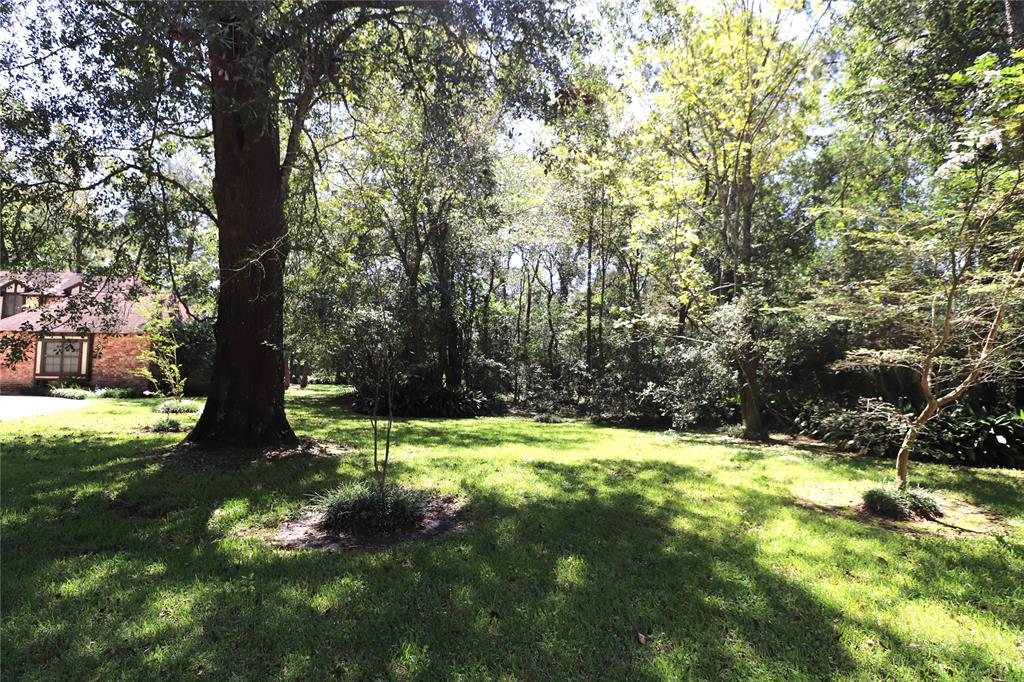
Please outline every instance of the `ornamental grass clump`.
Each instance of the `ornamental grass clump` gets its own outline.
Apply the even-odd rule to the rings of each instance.
[[[150,430],[154,432],[176,432],[182,430],[182,423],[177,419],[172,417],[166,416],[158,419],[151,424]]]
[[[863,495],[864,507],[868,512],[889,518],[904,519],[919,517],[929,519],[940,518],[943,514],[941,506],[935,495],[921,488],[908,488],[902,489],[895,486],[882,486],[867,490]]]
[[[188,400],[171,399],[173,400],[166,400],[158,404],[156,408],[157,412],[176,414],[193,413],[199,411],[199,406],[197,402]]]
[[[344,485],[320,494],[313,499],[313,504],[322,516],[317,524],[321,530],[359,534],[400,531],[413,527],[424,517],[424,500],[422,492],[390,484],[382,486],[362,481]]]
[[[92,391],[93,397],[111,399],[128,399],[136,397],[136,393],[133,389],[127,388],[97,388]]]

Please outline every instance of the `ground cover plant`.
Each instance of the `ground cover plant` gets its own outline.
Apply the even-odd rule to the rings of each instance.
[[[934,519],[943,515],[941,504],[934,494],[922,489],[909,487],[903,488],[896,486],[881,486],[866,490],[863,496],[865,509],[872,513],[887,517],[904,519],[916,516],[930,519]]]
[[[381,486],[365,481],[356,481],[316,495],[313,500],[313,506],[321,515],[318,525],[324,531],[366,533],[377,531],[387,532],[409,528],[423,517],[423,496],[421,492],[389,484]]]
[[[1024,479],[1019,472],[920,464],[916,480],[950,500],[968,501],[1002,517],[998,534],[966,533],[939,525],[892,528],[812,504],[813,493],[831,489],[851,501],[890,475],[888,463],[811,448],[746,444],[720,436],[683,436],[575,422],[548,424],[520,418],[397,421],[394,483],[463,497],[469,522],[464,530],[425,542],[401,544],[376,552],[285,551],[267,541],[285,517],[305,507],[314,493],[365,478],[373,441],[364,416],[346,413],[331,386],[288,391],[288,411],[299,434],[351,444],[345,453],[218,466],[160,455],[182,435],[146,432],[155,399],[98,401],[72,414],[2,422],[2,674],[5,679],[271,679],[889,679],[1023,679]]]
[[[53,387],[47,389],[45,394],[53,397],[78,400],[83,400],[93,398],[107,398],[122,399],[134,397],[135,393],[132,389],[124,388],[97,388],[93,389],[70,387]]]
[[[182,426],[181,421],[175,418],[168,416],[164,416],[153,421],[149,428],[151,431],[160,432],[171,432],[180,431]]]
[[[155,408],[157,412],[172,414],[177,414],[194,413],[199,411],[201,404],[193,400],[179,399],[169,399],[158,403]]]

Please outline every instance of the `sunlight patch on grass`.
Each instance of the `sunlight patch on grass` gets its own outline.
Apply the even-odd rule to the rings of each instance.
[[[555,566],[555,582],[562,589],[568,589],[581,586],[586,582],[586,561],[580,557],[576,556],[566,556],[558,559]]]

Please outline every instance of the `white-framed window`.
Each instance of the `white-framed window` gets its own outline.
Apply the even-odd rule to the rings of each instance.
[[[46,337],[37,342],[36,376],[42,378],[84,378],[88,372],[89,341],[86,337],[74,336]]]

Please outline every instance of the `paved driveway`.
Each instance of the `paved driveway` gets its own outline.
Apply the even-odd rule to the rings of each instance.
[[[61,412],[78,409],[86,406],[89,401],[37,396],[0,396],[0,420],[9,420]]]

